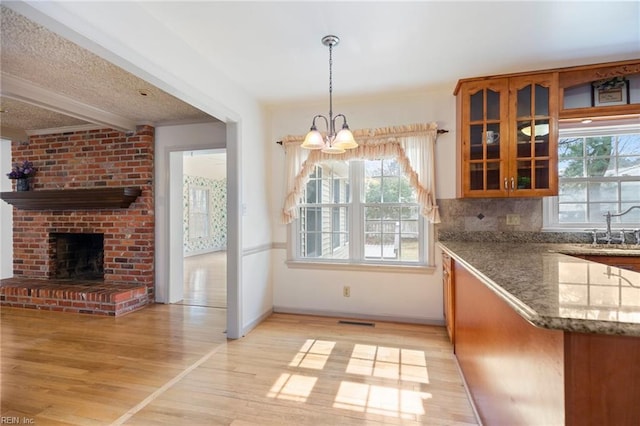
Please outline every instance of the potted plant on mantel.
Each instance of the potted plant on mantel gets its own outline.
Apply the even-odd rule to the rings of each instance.
[[[16,179],[16,191],[28,191],[30,188],[30,180],[36,173],[37,169],[33,167],[32,162],[26,160],[21,163],[14,164],[11,172],[6,175],[11,179]]]

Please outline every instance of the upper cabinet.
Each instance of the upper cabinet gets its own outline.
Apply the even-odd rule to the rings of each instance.
[[[459,172],[458,195],[466,198],[499,197],[533,197],[558,195],[557,155],[559,120],[640,114],[640,60],[620,62],[460,80],[454,93],[457,98],[457,149]]]
[[[457,110],[459,149],[461,156],[461,192],[463,197],[501,197],[554,195],[557,191],[557,73],[503,78],[492,78],[462,82],[457,93]]]

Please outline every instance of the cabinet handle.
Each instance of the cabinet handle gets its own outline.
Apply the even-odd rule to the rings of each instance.
[[[504,189],[507,190],[508,190],[508,181],[506,177],[504,179]]]
[[[514,190],[515,188],[515,181],[514,177],[511,177],[511,190]]]

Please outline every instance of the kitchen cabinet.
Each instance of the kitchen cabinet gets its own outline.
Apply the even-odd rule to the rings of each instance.
[[[621,305],[612,311],[629,314],[619,319],[592,319],[576,314],[601,309],[602,300],[594,296],[590,306],[567,297],[577,295],[562,281],[574,271],[571,267],[587,263],[577,259],[567,262],[567,256],[550,252],[549,247],[525,246],[523,255],[512,255],[515,245],[497,244],[490,248],[479,243],[444,243],[441,247],[452,259],[455,312],[455,355],[482,423],[489,425],[636,425],[640,414],[638,399],[640,391],[640,335],[631,316],[639,311],[635,307],[634,286],[622,285]],[[599,285],[605,266],[588,269],[593,273],[582,276],[586,289]],[[558,304],[570,300],[575,318]],[[509,257],[511,272],[500,267]],[[529,277],[530,282],[513,277]],[[545,299],[544,303],[536,305],[538,299]],[[570,268],[559,272],[563,266]]]
[[[525,197],[557,195],[557,157],[558,73],[546,74],[524,75],[500,78],[461,80],[456,90],[458,147],[461,174],[459,191],[463,197]]]
[[[456,98],[456,118],[458,178],[457,187],[458,197],[470,198],[537,197],[558,194],[557,157],[559,120],[568,125],[578,124],[585,119],[595,120],[608,117],[621,117],[638,118],[640,111],[640,59],[492,76],[460,79],[454,91]],[[624,87],[615,93],[607,91],[606,103],[598,98],[600,84],[613,79],[624,81]]]
[[[488,425],[564,425],[563,341],[562,332],[534,327],[519,315],[469,271],[455,261],[456,277],[456,330],[455,355],[482,423]]]
[[[443,310],[445,323],[448,335],[451,342],[454,343],[454,320],[455,316],[454,311],[454,295],[453,291],[454,289],[453,282],[454,278],[453,273],[453,259],[447,254],[443,252],[442,259],[443,289]]]

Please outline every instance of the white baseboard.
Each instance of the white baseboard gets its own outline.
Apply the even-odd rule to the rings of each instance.
[[[250,331],[256,327],[262,322],[266,319],[273,314],[273,310],[268,310],[255,320],[242,328],[242,335],[243,337],[247,335]]]
[[[445,326],[444,320],[440,319],[419,318],[394,316],[374,315],[370,315],[348,312],[321,310],[304,309],[278,306],[273,306],[273,313],[281,313],[305,315],[310,315],[331,317],[347,318],[374,321],[406,323],[439,326]]]
[[[183,255],[184,258],[195,256],[223,251],[226,251],[226,247],[217,247],[215,248],[209,248],[187,252],[189,253],[184,252]]]

